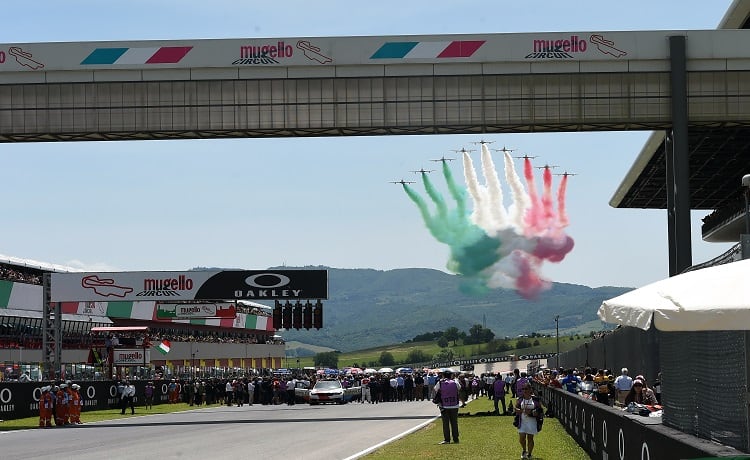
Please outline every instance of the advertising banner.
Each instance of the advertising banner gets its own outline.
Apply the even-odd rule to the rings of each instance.
[[[155,300],[181,301],[188,300],[262,300],[285,299],[328,299],[327,270],[238,271],[140,272],[52,273],[50,290],[52,302],[140,301]]]
[[[140,348],[118,348],[113,350],[113,364],[121,366],[131,366],[142,365],[150,362],[150,349],[146,349],[144,354],[144,349]]]
[[[172,319],[176,318],[180,319],[201,318],[236,318],[236,306],[232,303],[223,302],[225,303],[158,303],[156,306],[156,315],[157,319]]]
[[[690,43],[688,59],[749,57],[747,43],[750,30],[700,30],[695,31],[584,31],[529,33],[330,37],[300,37],[134,41],[0,44],[0,72],[35,72],[60,71],[177,69],[196,68],[251,68],[255,67],[322,66],[407,63],[562,61],[602,61],[667,59],[669,55],[667,36],[686,35]]]
[[[14,382],[0,382],[0,418],[7,420],[36,416],[39,412],[39,403],[42,393],[42,387],[48,385],[54,385],[55,382],[45,382],[24,383]],[[119,406],[120,400],[116,381],[77,381],[81,386],[79,393],[82,403],[83,421],[86,422],[85,411],[102,410]],[[155,381],[153,399],[154,405],[168,401],[168,381]],[[136,388],[136,395],[133,403],[137,406],[143,405],[144,399],[144,388],[147,381],[132,381]]]

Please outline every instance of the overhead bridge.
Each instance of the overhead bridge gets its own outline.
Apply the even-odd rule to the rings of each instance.
[[[672,123],[669,36],[685,36],[688,125],[692,127],[729,127],[750,125],[750,30],[712,30],[708,31],[674,31],[412,36],[120,42],[43,43],[0,45],[0,142],[216,138],[458,133],[544,132],[671,129]]]
[[[736,175],[743,164],[724,161],[729,156],[739,161],[745,153],[713,154],[716,141],[735,147],[750,123],[750,30],[701,30],[689,31],[585,32],[504,34],[396,36],[8,44],[0,46],[0,142],[224,138],[465,133],[500,133],[627,130],[664,130],[670,145],[664,163],[643,170],[627,191],[618,191],[615,206],[668,208],[671,275],[691,266],[690,208],[722,208],[738,192],[723,179]],[[699,183],[717,184],[702,189]]]

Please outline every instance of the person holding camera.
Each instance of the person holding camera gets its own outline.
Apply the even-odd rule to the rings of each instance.
[[[538,397],[533,395],[531,385],[528,383],[521,388],[521,394],[518,395],[515,408],[515,413],[518,418],[518,426],[519,439],[522,449],[522,459],[531,459],[534,446],[534,436],[540,431],[540,419],[543,420],[544,412]]]

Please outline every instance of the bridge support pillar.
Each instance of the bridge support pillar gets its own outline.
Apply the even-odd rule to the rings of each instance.
[[[669,36],[672,128],[667,134],[667,139],[665,143],[668,226],[669,262],[669,276],[673,276],[692,266],[691,227],[690,215],[691,210],[689,180],[690,176],[689,159],[687,85],[686,52],[686,38],[681,36]]]

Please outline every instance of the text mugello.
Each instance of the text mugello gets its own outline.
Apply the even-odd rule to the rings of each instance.
[[[166,297],[175,296],[179,296],[178,291],[189,291],[193,289],[194,283],[192,279],[188,278],[184,275],[179,275],[179,278],[151,279],[144,279],[144,289],[135,296],[146,296],[150,297],[155,296],[161,296]]]
[[[282,41],[271,44],[264,44],[259,46],[251,45],[240,46],[240,58],[231,63],[234,65],[266,64],[277,64],[280,62],[276,59],[292,58],[294,52],[294,48]]]
[[[575,53],[582,53],[586,52],[588,46],[587,41],[575,35],[561,39],[552,40],[540,39],[533,40],[533,52],[524,57],[528,59],[542,59],[546,58],[565,59],[571,59]]]
[[[291,281],[289,277],[282,275],[271,273],[262,273],[247,277],[244,282],[252,288],[234,291],[235,298],[268,298],[291,297],[300,297],[302,292],[300,289],[284,289]],[[260,283],[260,278],[267,279],[275,279],[276,283]]]

